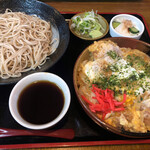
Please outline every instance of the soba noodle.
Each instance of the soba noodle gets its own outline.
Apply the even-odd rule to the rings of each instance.
[[[51,55],[56,49],[57,48],[52,48],[51,43],[52,45],[52,34],[51,27],[50,23],[47,22],[35,16],[30,16],[24,13],[20,12],[11,12],[13,11],[7,9],[4,14],[0,14],[0,77],[4,79],[6,79],[10,77],[17,77],[21,76],[21,73],[24,72],[34,69],[38,67],[39,67],[45,63],[49,55]]]

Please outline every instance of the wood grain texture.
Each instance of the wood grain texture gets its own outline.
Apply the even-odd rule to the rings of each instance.
[[[98,10],[98,12],[107,13],[136,13],[140,14],[144,17],[147,24],[150,30],[150,0],[138,0],[136,1],[121,1],[123,2],[116,1],[112,2],[114,1],[107,2],[109,1],[103,2],[50,2],[46,1],[45,3],[46,3],[57,9],[58,11],[63,12],[80,12],[89,11],[93,9],[94,10]]]
[[[77,147],[73,147],[59,148],[36,148],[36,150],[148,150],[150,149],[150,145],[148,144],[143,144],[139,145],[137,144],[135,145],[116,145],[110,146],[112,145],[108,146],[93,146],[79,147],[81,146]],[[30,148],[28,149],[19,149],[22,150],[35,150],[35,148]]]

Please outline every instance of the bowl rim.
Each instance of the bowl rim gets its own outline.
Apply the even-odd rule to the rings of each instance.
[[[120,14],[116,15],[111,19],[110,24],[110,28],[113,32],[119,36],[123,37],[132,38],[140,37],[143,33],[145,29],[143,22],[138,18],[133,15],[127,14]],[[121,17],[119,16],[126,16],[132,18],[133,18],[139,22],[141,24],[142,28],[142,29],[138,35],[128,36],[121,34],[114,29],[112,25],[113,20],[117,18],[117,17]]]
[[[79,102],[86,113],[90,118],[92,120],[101,127],[116,134],[131,138],[145,138],[150,137],[150,132],[146,133],[139,133],[126,131],[122,129],[118,129],[110,125],[99,118],[94,113],[89,110],[87,106],[89,105],[84,101],[83,101],[79,93],[78,93],[76,77],[77,76],[76,71],[77,70],[79,61],[84,54],[88,52],[88,50],[89,46],[90,46],[94,43],[91,44],[83,50],[79,55],[79,56],[76,61],[73,69],[73,82],[76,95]],[[109,38],[101,39],[99,41],[115,39],[123,39],[123,40],[127,39],[131,40],[130,39],[136,42],[139,42],[149,47],[150,49],[150,44],[140,40],[124,37],[107,37]]]
[[[68,110],[71,102],[71,95],[70,90],[67,84],[62,78],[55,74],[46,72],[37,72],[32,74],[31,74],[21,79],[13,88],[10,94],[9,99],[9,110],[11,114],[14,119],[17,122],[24,127],[28,128],[29,129],[33,129],[37,130],[49,128],[54,126],[55,125],[64,117]],[[23,90],[25,88],[29,85],[37,81],[48,81],[54,83],[62,90],[64,97],[64,104],[62,109],[59,115],[53,120],[47,123],[43,124],[34,124],[27,121],[23,119],[19,112],[17,108],[18,102],[18,98],[20,94]],[[16,93],[17,91],[17,95]],[[55,82],[56,81],[58,82]]]
[[[21,72],[21,76],[17,77],[10,77],[7,79],[0,78],[0,85],[8,85],[17,83],[20,80],[24,77],[30,74],[38,72],[46,71],[55,66],[63,56],[65,53],[68,47],[70,39],[70,33],[68,25],[63,15],[55,8],[54,7],[43,2],[38,0],[33,0],[29,1],[25,0],[24,1],[20,0],[6,0],[1,2],[0,2],[2,9],[1,14],[3,11],[3,9],[6,10],[6,8],[10,8],[13,12],[24,12],[29,15],[37,14],[37,16],[44,20],[49,21],[56,26],[58,32],[59,38],[59,40],[56,51],[50,55],[49,54],[48,58],[44,64],[39,68],[33,69],[25,72]],[[46,17],[48,16],[48,18],[53,17],[49,20],[46,20],[48,19],[42,16],[41,18],[40,8],[42,11],[42,8],[47,9],[50,11],[52,11],[53,14],[49,14],[48,11]],[[28,11],[32,8],[30,8],[33,4],[34,7],[33,12]],[[41,11],[44,13],[46,12]],[[56,16],[52,15],[55,14]],[[4,3],[5,5],[2,4]],[[6,2],[7,1],[9,2]],[[13,4],[15,5],[12,5]],[[22,7],[23,6],[25,7]]]
[[[104,17],[99,14],[95,14],[98,16],[100,16],[105,23],[106,25],[106,30],[103,35],[95,38],[86,38],[79,35],[75,32],[73,30],[71,27],[72,22],[72,18],[76,16],[82,15],[83,14],[87,12],[81,12],[79,13],[78,13],[72,16],[70,20],[69,21],[69,28],[72,33],[77,37],[81,39],[90,41],[95,40],[101,39],[102,38],[108,33],[109,29],[109,25],[107,21]]]

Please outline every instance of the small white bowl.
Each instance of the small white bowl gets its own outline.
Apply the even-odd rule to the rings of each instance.
[[[11,92],[9,99],[9,108],[10,112],[13,117],[18,123],[24,127],[31,129],[35,129],[37,130],[42,129],[49,128],[55,125],[64,117],[68,110],[70,105],[71,97],[70,91],[69,88],[64,80],[58,76],[54,74],[50,73],[42,72],[37,72],[39,73],[34,73],[27,76],[21,79],[14,87]],[[56,84],[62,91],[64,96],[64,104],[62,110],[58,116],[53,120],[45,124],[39,124],[41,125],[35,124],[30,123],[23,119],[19,112],[18,107],[18,101],[20,93],[22,92],[24,88],[31,84],[32,83],[37,81],[49,81]]]
[[[125,37],[129,38],[140,39],[143,33],[145,28],[144,29],[144,25],[141,20],[136,17],[132,15],[126,14],[120,14],[115,16],[111,19],[110,24],[110,35],[113,37]],[[113,21],[117,19],[118,18],[120,18],[121,17],[132,21],[139,30],[140,31],[139,34],[132,36],[126,36],[122,34],[121,34],[114,29],[112,25]]]

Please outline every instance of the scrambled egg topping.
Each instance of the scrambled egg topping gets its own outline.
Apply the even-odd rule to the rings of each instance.
[[[144,108],[150,106],[150,101],[147,101],[147,105],[144,105],[143,102],[150,98],[150,62],[149,56],[140,51],[135,49],[123,48],[119,48],[116,44],[111,41],[100,41],[94,43],[90,48],[89,46],[89,51],[93,54],[90,60],[86,62],[82,69],[82,74],[84,74],[84,78],[88,78],[88,88],[90,88],[92,84],[96,84],[99,88],[104,89],[108,88],[114,91],[115,97],[118,101],[122,101],[122,96],[125,91],[127,94],[127,98],[125,104],[125,111],[112,113],[109,116],[105,117],[105,121],[113,126],[121,128],[123,127],[126,130],[134,132],[147,132],[150,127],[150,123],[146,124],[145,113],[147,113]],[[150,115],[150,110],[146,109]],[[86,86],[83,83],[82,86]],[[149,118],[149,123],[150,121],[150,116]],[[85,91],[81,91],[84,93]]]

